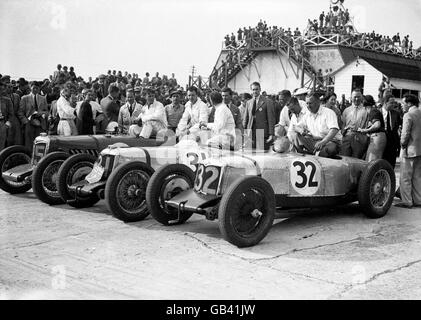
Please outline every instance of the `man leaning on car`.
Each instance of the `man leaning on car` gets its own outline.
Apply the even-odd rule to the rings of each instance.
[[[289,136],[297,152],[304,153],[317,154],[322,157],[335,157],[339,152],[340,146],[342,139],[342,134],[340,133],[336,114],[331,110],[322,106],[319,97],[312,92],[306,99],[309,112],[301,119],[297,125],[293,125],[289,133]]]

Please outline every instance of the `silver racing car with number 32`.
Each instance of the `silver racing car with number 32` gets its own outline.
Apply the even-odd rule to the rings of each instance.
[[[194,179],[194,187],[173,196],[165,190],[172,178],[185,174],[186,170],[179,166],[170,165],[156,171],[149,182],[146,194],[146,201],[150,212],[155,219],[165,225],[175,224],[184,222],[194,213],[203,215],[210,220],[218,219],[220,231],[226,240],[239,247],[248,247],[258,244],[267,234],[273,223],[276,212],[300,208],[331,207],[358,201],[361,209],[368,218],[380,218],[387,214],[393,200],[395,189],[395,175],[391,166],[385,160],[378,160],[370,163],[360,160],[346,157],[331,159],[293,153],[281,154],[270,151],[260,153],[255,151],[208,157],[200,163]]]

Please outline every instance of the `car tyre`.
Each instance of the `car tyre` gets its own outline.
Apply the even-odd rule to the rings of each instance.
[[[146,191],[146,201],[149,211],[155,220],[164,225],[176,225],[185,223],[192,215],[194,213],[188,212],[181,212],[179,217],[176,209],[168,208],[163,200],[168,200],[180,193],[189,189],[192,189],[194,185],[195,173],[187,166],[183,164],[171,164],[157,170],[151,178]]]
[[[227,189],[224,193],[220,202],[218,212],[218,218],[219,228],[224,238],[232,244],[240,248],[253,246],[259,243],[267,234],[272,226],[274,220],[276,207],[275,195],[272,186],[265,180],[256,176],[246,176],[238,179],[231,185]]]
[[[19,194],[24,193],[31,189],[32,187],[30,182],[11,183],[3,179],[1,174],[6,171],[12,168],[17,166],[31,163],[31,153],[28,149],[23,146],[12,146],[7,148],[6,148],[0,152],[0,188],[4,191],[10,194]]]
[[[360,207],[366,216],[372,219],[376,219],[384,217],[387,213],[391,206],[393,201],[396,188],[396,180],[394,171],[391,165],[386,160],[377,160],[369,163],[367,167],[363,172],[360,178],[358,188],[358,199]]]
[[[134,161],[122,164],[113,170],[107,181],[105,189],[105,198],[106,204],[110,212],[117,218],[125,222],[134,222],[144,220],[149,214],[145,200],[146,187],[150,179],[154,172],[154,169],[146,163],[138,161]]]
[[[58,172],[60,168],[63,163],[69,156],[66,152],[52,152],[44,157],[38,164],[34,169],[32,177],[32,188],[35,194],[41,201],[50,205],[58,205],[64,203],[57,190],[57,182]]]
[[[87,154],[76,154],[64,161],[58,172],[57,189],[60,196],[64,202],[75,208],[84,208],[91,207],[96,204],[100,200],[99,196],[95,194],[85,197],[79,197],[75,200],[75,193],[69,190],[69,186],[85,179],[92,169],[96,159],[93,155]]]

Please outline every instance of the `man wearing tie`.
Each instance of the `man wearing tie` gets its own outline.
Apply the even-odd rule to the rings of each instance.
[[[34,81],[31,84],[31,93],[22,97],[18,113],[19,120],[24,127],[25,135],[25,146],[30,150],[32,150],[33,144],[34,139],[42,132],[46,132],[46,126],[48,114],[48,107],[47,102],[45,97],[39,94],[40,90],[38,83]]]
[[[398,130],[402,123],[401,117],[398,112],[392,109],[395,103],[394,97],[391,95],[386,95],[382,108],[382,113],[385,123],[386,134],[387,140],[386,146],[383,155],[383,159],[387,161],[395,168],[397,158],[399,154],[400,148],[400,139]]]
[[[274,129],[276,122],[276,114],[273,102],[269,99],[260,95],[261,87],[258,82],[254,82],[251,86],[253,96],[254,97],[247,102],[245,114],[243,121],[243,125],[252,141],[252,149],[268,150],[274,139]]]
[[[410,208],[414,206],[421,207],[421,110],[418,108],[419,104],[419,100],[417,96],[411,95],[406,95],[403,100],[403,109],[405,113],[403,118],[403,122],[401,138],[401,153],[400,176],[400,190],[402,203],[396,204],[397,207]]]

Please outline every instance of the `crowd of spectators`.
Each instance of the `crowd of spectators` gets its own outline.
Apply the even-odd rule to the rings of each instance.
[[[184,99],[185,92],[173,74],[169,78],[166,74],[161,77],[157,71],[153,77],[147,72],[142,79],[135,73],[108,70],[107,74],[102,74],[94,79],[90,77],[86,80],[77,75],[73,67],[62,66],[60,63],[54,73],[42,81],[27,81],[23,77],[16,80],[7,75],[0,75],[1,91],[0,95],[2,108],[0,112],[0,119],[8,120],[1,126],[0,151],[7,146],[18,144],[24,145],[31,149],[33,139],[41,132],[46,132],[50,134],[81,134],[94,132],[78,132],[77,128],[83,128],[76,125],[79,111],[84,102],[88,102],[91,106],[95,132],[104,133],[108,123],[118,120],[119,109],[127,103],[126,99],[131,96],[135,97],[137,103],[142,106],[146,104],[146,94],[148,90],[154,92],[155,99],[165,105],[171,104],[171,93],[176,92]],[[110,114],[107,106],[103,102],[108,97],[112,97],[114,112]],[[70,126],[63,122],[60,125],[60,120],[69,120]]]
[[[268,96],[255,81],[251,86],[251,93],[235,93],[229,88],[202,92],[194,87],[190,87],[184,93],[175,82],[169,87],[173,90],[167,95],[161,95],[160,89],[164,82],[157,75],[149,80],[147,75],[141,82],[134,74],[135,81],[123,81],[124,76],[110,74],[102,75],[92,83],[88,82],[79,94],[77,83],[70,80],[48,94],[42,87],[43,83],[31,82],[29,95],[23,81],[18,81],[19,86],[13,86],[9,76],[2,76],[0,83],[0,113],[1,149],[8,145],[21,144],[30,145],[37,134],[44,132],[66,136],[81,134],[104,133],[112,131],[143,138],[159,135],[163,131],[173,130],[179,138],[188,137],[196,138],[203,130],[209,132],[209,145],[223,146],[235,149],[245,145],[247,135],[251,141],[253,148],[259,148],[257,132],[262,129],[264,139],[261,147],[267,150],[272,146],[276,152],[293,151],[334,158],[339,155],[363,159],[369,162],[384,158],[394,169],[399,152],[404,165],[401,169],[401,185],[407,186],[412,177],[421,174],[421,145],[413,148],[412,144],[421,144],[421,140],[413,141],[411,130],[421,130],[421,124],[408,119],[408,112],[421,120],[418,96],[406,95],[400,105],[391,94],[391,85],[383,84],[379,87],[380,98],[377,104],[373,96],[364,96],[359,89],[353,90],[350,102],[343,95],[340,101],[335,93],[327,92],[322,96],[302,88],[293,91],[284,90],[275,96]],[[401,205],[406,207],[421,204],[421,199],[411,195],[406,188],[402,197],[404,201]],[[49,127],[41,125],[49,118]],[[107,87],[107,96],[102,95]],[[94,89],[95,82],[100,88]],[[122,92],[126,95],[123,101]]]

